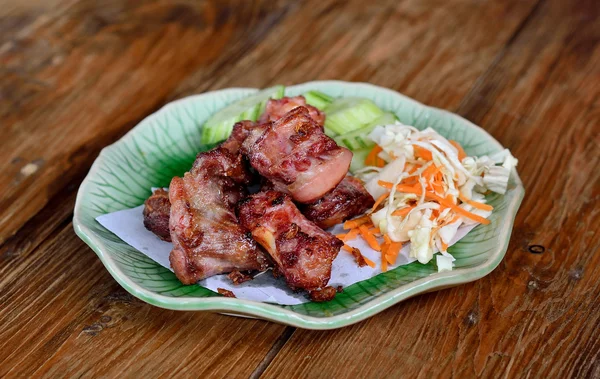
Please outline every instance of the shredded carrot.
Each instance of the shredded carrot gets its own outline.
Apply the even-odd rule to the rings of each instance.
[[[439,190],[439,192],[443,192],[444,191],[444,187],[442,183],[436,181],[432,183],[432,190],[437,193]]]
[[[402,243],[398,242],[391,242],[388,249],[387,253],[391,260],[390,264],[395,264],[398,255],[402,246]]]
[[[413,176],[411,177],[409,177],[402,180],[399,184],[410,185],[415,185],[419,182],[418,181],[417,177]]]
[[[399,192],[406,193],[411,193],[415,194],[420,195],[422,191],[421,187],[418,185],[411,186],[409,185],[400,184],[396,186],[396,190]],[[384,188],[390,189],[393,187],[393,183],[383,181],[379,180],[378,185]]]
[[[452,195],[448,194],[445,198],[445,200],[449,203],[454,204],[452,205],[456,205],[456,201]]]
[[[346,235],[344,241],[348,241],[356,239],[357,235],[358,237],[359,232],[358,228],[353,228],[355,229],[351,229]]]
[[[373,206],[371,210],[371,212],[374,212],[377,208],[389,195],[389,193],[384,193],[377,199]]]
[[[341,247],[345,250],[349,252],[352,252],[353,251],[353,247],[350,246],[346,244],[345,244]]]
[[[383,272],[387,271],[388,267],[387,266],[388,264],[392,264],[391,259],[388,255],[389,247],[391,243],[391,241],[388,235],[383,235],[384,241],[384,242],[381,246],[381,258],[382,262],[381,263]]]
[[[367,226],[363,224],[359,226],[359,230],[361,235],[363,238],[371,248],[377,251],[381,251],[381,247],[378,242],[374,235],[368,230]]]
[[[433,211],[432,209],[432,212],[430,216],[430,220],[433,221],[439,216],[439,212],[438,211],[434,209]]]
[[[392,257],[388,254],[386,254],[385,257],[385,259],[388,265],[392,265],[394,264],[394,260],[393,257]]]
[[[353,229],[363,224],[367,223],[371,221],[369,215],[365,215],[358,218],[351,220],[345,222],[343,226],[344,229]]]
[[[447,251],[448,247],[448,243],[447,245],[443,240],[440,239],[442,251]]]
[[[489,211],[493,211],[493,207],[490,205],[478,202],[468,199],[461,194],[463,193],[459,193],[459,198],[461,201],[470,205],[477,209]]]
[[[372,261],[363,255],[362,258],[367,264],[368,265],[372,268],[375,268],[376,266],[376,264]]]
[[[438,171],[435,175],[434,180],[437,182],[443,182],[443,173],[440,171]]]
[[[436,201],[441,204],[452,209],[455,212],[466,217],[485,225],[490,224],[490,220],[484,218],[478,215],[472,213],[456,205],[451,203],[437,195],[428,193],[427,192],[426,197]]]
[[[458,151],[458,157],[461,162],[467,155],[462,147],[458,142],[453,140],[449,140],[450,144],[452,144]]]
[[[465,210],[456,205],[453,200],[449,194],[445,199],[432,192],[426,192],[425,195],[426,199],[437,201],[439,204],[452,209],[453,211],[480,223],[486,225],[490,223],[490,221],[482,217]],[[397,185],[396,187],[397,191],[407,193],[413,193],[418,195],[422,195],[422,189],[419,187],[414,187],[402,185]],[[392,188],[393,184],[389,182],[379,181],[378,182],[379,185],[385,188]]]
[[[360,267],[364,266],[365,264],[371,266],[369,267],[375,268],[375,263],[370,260],[363,255],[362,254],[358,248],[355,248],[350,246],[344,243],[343,248],[343,249],[347,251],[354,256],[355,260],[355,261],[358,265]]]
[[[421,174],[421,176],[427,180],[431,180],[439,171],[439,168],[433,164],[432,164],[424,170]]]
[[[381,258],[382,258],[381,263],[381,268],[382,272],[386,272],[388,269],[387,265],[388,263],[386,259],[385,254],[382,253]]]
[[[365,159],[364,163],[368,166],[376,166],[378,162],[377,163],[378,154],[383,150],[379,145],[375,145],[371,151],[369,153]]]
[[[393,213],[392,211],[392,216],[405,217],[407,216],[410,211],[415,207],[413,206],[408,206],[394,211]]]
[[[375,228],[371,228],[368,230],[374,234],[381,234],[380,228],[378,227],[373,227]]]
[[[413,145],[415,158],[421,158],[427,161],[429,161],[433,159],[432,154],[430,151],[417,145]]]

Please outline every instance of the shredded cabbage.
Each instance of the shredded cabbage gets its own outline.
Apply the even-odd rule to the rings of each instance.
[[[518,162],[507,149],[488,156],[474,157],[467,156],[458,143],[448,140],[429,127],[422,131],[396,121],[395,124],[376,126],[368,136],[382,150],[376,155],[386,163],[381,167],[367,167],[355,173],[366,183],[366,190],[376,199],[387,193],[389,197],[381,204],[381,208],[370,214],[371,222],[394,242],[411,242],[410,255],[422,263],[429,263],[436,251],[440,252],[436,259],[439,272],[451,270],[454,257],[446,251],[461,226],[487,221],[493,207],[486,204],[485,196],[489,191],[504,194],[507,190],[511,172]]]

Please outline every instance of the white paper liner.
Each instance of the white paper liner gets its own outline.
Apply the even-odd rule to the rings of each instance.
[[[99,216],[95,219],[103,226],[127,243],[162,266],[171,270],[169,260],[169,254],[172,248],[172,244],[161,240],[151,232],[146,229],[143,224],[143,205],[138,207],[119,211]],[[310,301],[304,293],[295,293],[287,287],[283,279],[275,279],[270,270],[249,281],[235,286],[226,275],[218,275],[202,280],[198,284],[216,292],[219,287],[233,292],[237,298],[286,305],[296,305]],[[348,241],[348,245],[359,248],[364,256],[376,263],[376,269],[368,266],[358,267],[352,255],[342,249],[333,263],[331,278],[328,285],[346,287],[358,282],[368,279],[380,273],[381,253],[371,249],[360,237],[353,241]],[[401,250],[395,265],[388,265],[389,269],[408,264],[416,260],[409,257],[409,245],[407,244]],[[470,225],[459,228],[450,245],[454,244],[477,225]],[[334,234],[344,233],[342,226],[338,225],[330,231]]]

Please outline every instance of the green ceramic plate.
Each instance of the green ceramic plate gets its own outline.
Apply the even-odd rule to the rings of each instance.
[[[253,316],[308,329],[333,329],[356,323],[414,295],[477,280],[491,272],[501,261],[507,249],[515,216],[525,191],[518,176],[514,171],[506,196],[491,195],[488,199],[495,209],[489,226],[480,225],[449,250],[456,258],[456,269],[451,272],[438,273],[434,263],[423,265],[417,262],[401,267],[348,287],[333,300],[326,303],[309,303],[293,306],[281,306],[224,297],[200,286],[183,286],[173,273],[157,264],[101,226],[95,219],[99,215],[140,205],[150,194],[150,187],[168,186],[172,177],[183,174],[191,165],[197,153],[208,148],[200,143],[202,124],[215,112],[227,105],[257,91],[256,89],[232,88],[189,97],[170,103],[144,120],[116,143],[103,149],[79,189],[73,220],[75,231],[96,253],[117,282],[133,295],[151,304],[168,309],[214,311]],[[320,81],[307,83],[286,88],[286,95],[298,95],[314,88],[335,97],[357,96],[371,99],[382,108],[395,113],[402,122],[421,129],[431,126],[446,137],[459,141],[470,155],[490,154],[502,149],[501,145],[482,129],[455,114],[423,105],[394,91],[368,84],[333,81]]]

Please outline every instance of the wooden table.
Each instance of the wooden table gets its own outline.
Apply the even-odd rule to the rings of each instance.
[[[600,377],[600,5],[597,0],[381,1],[173,1],[4,0],[0,9],[0,296],[0,377],[27,375],[105,376],[332,377],[530,376],[535,377]],[[519,170],[527,191],[505,259],[492,274],[473,283],[413,298],[357,325],[329,332],[306,331],[267,322],[206,313],[168,311],[145,304],[129,295],[114,281],[93,252],[74,234],[71,222],[76,190],[101,148],[115,141],[142,119],[171,100],[208,90],[238,86],[265,87],[276,83],[291,84],[318,79],[364,81],[392,88],[426,104],[451,110],[482,126],[520,159]],[[543,254],[533,254],[535,244],[543,247]]]

